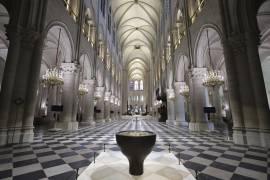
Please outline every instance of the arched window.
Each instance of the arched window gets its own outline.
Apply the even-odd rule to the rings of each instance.
[[[144,88],[143,84],[143,80],[141,80],[140,83],[140,90],[143,90]]]
[[[141,99],[142,103],[144,100],[144,96],[142,94]]]
[[[134,83],[134,90],[139,90],[139,83],[140,82],[136,81]]]

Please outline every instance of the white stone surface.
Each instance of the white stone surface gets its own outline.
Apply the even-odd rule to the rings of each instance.
[[[79,177],[78,180],[195,180],[191,173],[186,169],[182,163],[179,165],[178,159],[171,153],[161,153],[153,152],[145,159],[144,164],[144,171],[143,175],[139,176],[133,176],[129,174],[129,165],[128,161],[124,155],[120,152],[102,152],[96,159],[96,163],[92,162]]]

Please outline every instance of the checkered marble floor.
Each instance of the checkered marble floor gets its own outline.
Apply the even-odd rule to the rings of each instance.
[[[164,124],[151,120],[144,120],[138,121],[126,120],[124,121],[113,122],[102,124],[98,124],[94,127],[82,127],[76,132],[57,132],[53,133],[49,132],[35,134],[34,142],[29,144],[18,144],[7,147],[0,147],[0,179],[18,179],[27,180],[44,179],[74,180],[76,177],[76,169],[79,169],[79,174],[93,161],[93,157],[103,150],[105,143],[105,148],[114,151],[120,151],[116,144],[115,137],[115,132],[123,130],[137,129],[154,131],[157,135],[157,141],[153,150],[159,152],[171,150],[184,164],[195,176],[195,170],[199,171],[198,179],[233,179],[237,180],[248,179],[254,179],[265,180],[270,179],[270,150],[262,148],[250,146],[235,145],[230,141],[226,141],[222,134],[206,132],[198,133],[191,133],[187,129]]]

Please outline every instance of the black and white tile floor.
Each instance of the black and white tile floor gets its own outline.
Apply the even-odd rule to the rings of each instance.
[[[265,180],[270,179],[270,150],[256,147],[236,145],[229,141],[226,141],[224,137],[217,133],[211,133],[207,132],[199,133],[190,133],[187,129],[150,121],[134,121],[128,120],[126,121],[113,122],[104,124],[99,124],[95,127],[83,127],[78,131],[73,133],[63,132],[52,133],[48,132],[43,134],[36,133],[34,142],[30,144],[19,144],[8,147],[0,147],[0,179],[20,179],[25,180],[46,179],[73,180],[76,176],[76,169],[79,169],[79,173],[87,167],[93,159],[94,153],[98,153],[103,150],[103,145],[106,144],[105,148],[115,151],[119,151],[115,141],[115,132],[122,130],[136,129],[155,131],[157,134],[157,142],[153,151],[168,151],[169,145],[171,149],[181,160],[187,168],[191,169],[192,174],[196,170],[201,172],[198,179],[233,179],[237,180],[248,179],[254,179]]]

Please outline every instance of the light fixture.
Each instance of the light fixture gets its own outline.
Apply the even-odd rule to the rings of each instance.
[[[186,84],[184,84],[180,86],[180,90],[179,91],[180,95],[185,97],[185,98],[189,97],[189,86]]]
[[[64,83],[63,76],[63,72],[61,70],[56,67],[52,69],[47,69],[45,74],[42,77],[42,81],[45,85],[54,86],[63,85]]]
[[[82,83],[80,83],[79,86],[78,92],[80,96],[84,96],[84,95],[88,94],[88,88],[86,84]],[[82,80],[80,81],[83,81],[84,73],[84,69],[85,55],[84,57],[82,71]]]
[[[80,96],[84,96],[84,95],[88,94],[88,89],[86,84],[81,83],[80,85],[79,83],[79,87],[78,91]]]
[[[203,86],[207,87],[211,87],[215,88],[214,87],[222,85],[224,82],[224,77],[222,76],[220,71],[214,70],[209,70],[205,75],[203,79]],[[211,65],[212,61],[211,56],[209,37],[208,28],[207,31],[207,37],[208,49],[210,65]]]
[[[42,77],[42,83],[44,83],[44,85],[52,86],[56,86],[63,85],[64,83],[63,77],[63,73],[61,69],[59,68],[58,67],[58,57],[59,47],[61,35],[61,27],[59,30],[59,34],[57,46],[56,59],[56,67],[49,69],[47,69],[45,74]]]
[[[224,84],[224,78],[221,74],[220,71],[212,70],[210,71],[208,71],[206,75],[205,73],[205,77],[203,79],[203,86],[208,87],[214,87],[219,86],[223,84]]]

